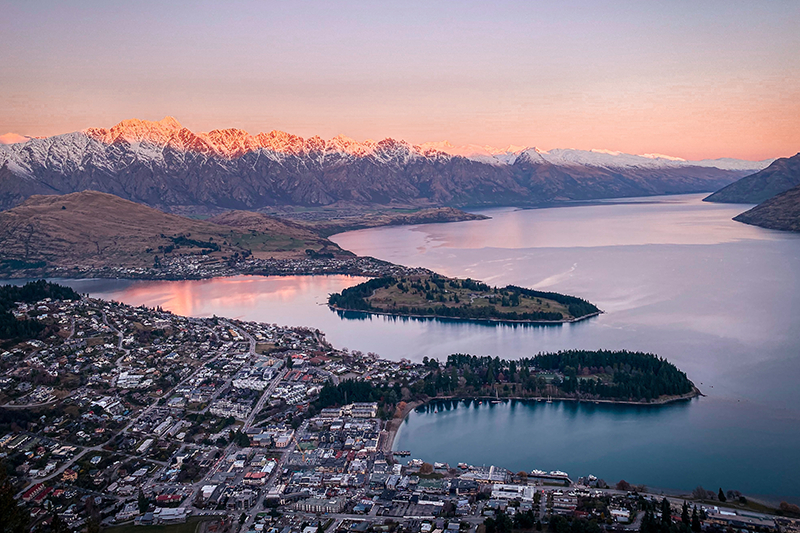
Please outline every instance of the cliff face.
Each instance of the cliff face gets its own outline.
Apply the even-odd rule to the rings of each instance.
[[[230,209],[254,209],[273,206],[324,206],[341,204],[431,206],[543,205],[554,201],[710,191],[726,185],[747,172],[738,166],[715,167],[713,162],[690,162],[613,153],[566,150],[543,152],[533,149],[472,155],[455,155],[426,146],[416,146],[392,139],[358,142],[342,136],[326,141],[316,137],[305,139],[279,131],[254,135],[233,129],[194,134],[169,117],[159,122],[127,120],[110,129],[92,129],[53,137],[0,146],[0,208],[7,209],[35,194],[63,194],[93,189],[169,211],[181,212],[194,211],[217,212]]]
[[[800,153],[792,157],[778,159],[765,169],[754,174],[745,177],[729,185],[709,196],[704,200],[712,202],[735,203],[750,203],[755,204],[763,202],[774,196],[800,185]]]
[[[733,219],[737,221],[770,229],[800,232],[800,185],[771,198]]]

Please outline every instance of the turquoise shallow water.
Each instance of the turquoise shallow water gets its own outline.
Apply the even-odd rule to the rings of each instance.
[[[532,210],[498,209],[484,211],[492,220],[363,230],[333,236],[336,243],[355,252],[409,265],[425,266],[447,275],[477,278],[500,286],[509,283],[579,295],[598,305],[606,314],[577,324],[558,326],[489,325],[452,321],[404,319],[335,314],[324,305],[327,294],[358,283],[360,279],[340,276],[272,278],[245,277],[187,282],[69,281],[86,293],[136,304],[160,305],[179,313],[200,316],[219,315],[274,323],[317,326],[336,346],[375,352],[389,358],[445,357],[454,351],[514,358],[546,351],[574,348],[628,349],[655,352],[680,366],[707,396],[690,402],[658,408],[561,404],[499,405],[411,414],[398,437],[396,448],[412,450],[415,457],[452,463],[495,464],[515,469],[562,469],[575,476],[591,473],[608,479],[689,490],[700,484],[711,489],[732,489],[800,502],[800,346],[800,236],[742,225],[730,219],[748,206],[702,203],[700,195],[683,195],[586,206]]]

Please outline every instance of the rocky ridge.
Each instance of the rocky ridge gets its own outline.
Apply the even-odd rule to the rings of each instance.
[[[304,138],[278,131],[253,135],[238,129],[213,130],[207,133],[194,133],[169,116],[161,121],[126,120],[109,129],[97,128],[42,139],[32,138],[20,143],[0,145],[0,208],[14,207],[33,194],[65,194],[85,190],[98,190],[168,211],[212,214],[231,209],[251,210],[274,206],[332,206],[346,204],[426,207],[450,206],[543,205],[561,201],[709,191],[725,186],[747,172],[657,156],[637,156],[604,151],[553,150],[546,152],[532,148],[510,147],[487,154],[456,154],[443,143],[416,146],[396,139],[359,142],[341,135],[327,141],[318,137]]]

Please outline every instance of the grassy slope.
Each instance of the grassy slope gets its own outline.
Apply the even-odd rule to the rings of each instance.
[[[304,222],[307,226],[322,236],[328,236],[348,231],[384,226],[438,223],[489,219],[485,216],[466,212],[450,207],[439,207],[408,210],[392,209],[391,211],[381,210],[360,213],[349,216],[338,216],[325,219]]]
[[[352,254],[341,249],[336,244],[321,236],[313,229],[292,221],[281,219],[265,214],[247,211],[230,211],[207,219],[208,222],[235,228],[240,231],[245,230],[240,238],[234,242],[254,250],[254,256],[260,256],[255,250],[263,245],[280,246],[284,248],[301,250],[312,249],[317,252],[330,253],[343,256]]]
[[[222,225],[169,214],[108,194],[90,191],[59,196],[33,196],[20,206],[0,213],[0,260],[46,261],[49,266],[115,266],[144,267],[152,265],[155,255],[165,256],[158,248],[174,245],[173,236],[190,235],[190,240],[216,243],[221,249],[209,255],[217,259],[250,249],[254,255],[281,258],[305,257],[307,247],[317,251],[328,246],[338,251],[337,246],[307,230],[276,224],[261,231],[240,227]],[[200,252],[202,247],[185,244],[171,252],[173,256]]]
[[[516,311],[520,313],[527,312],[561,312],[565,318],[573,318],[564,305],[551,300],[536,298],[521,297],[519,307],[503,306],[499,303],[493,304],[488,298],[480,296],[493,296],[491,294],[460,288],[455,288],[448,283],[444,286],[448,292],[459,297],[460,303],[448,301],[442,302],[426,300],[425,293],[412,288],[407,294],[398,289],[397,285],[375,291],[368,301],[374,306],[390,312],[393,302],[398,306],[419,307],[427,307],[433,305],[443,305],[447,307],[460,307],[464,302],[476,307],[492,307],[502,312]],[[476,294],[480,295],[478,297],[470,298]]]

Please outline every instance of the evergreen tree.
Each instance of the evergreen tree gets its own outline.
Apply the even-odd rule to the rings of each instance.
[[[140,513],[145,513],[149,506],[149,500],[145,496],[142,489],[140,487],[138,494],[138,508]]]
[[[695,533],[699,533],[702,528],[696,505],[693,509],[691,521],[691,530]]]
[[[660,525],[656,519],[652,510],[648,507],[645,511],[642,522],[641,526],[640,533],[656,533],[660,532]]]
[[[721,487],[719,488],[718,497],[719,501],[724,503],[725,501],[726,503],[727,499]]]
[[[86,533],[100,533],[100,526],[99,522],[96,517],[91,517],[87,522],[87,528]]]
[[[669,531],[671,524],[672,526],[671,510],[671,506],[669,502],[666,497],[661,500],[661,522],[663,531]]]
[[[681,522],[679,530],[683,533],[690,533],[691,520],[690,509],[688,503],[684,500],[682,507],[681,518]]]
[[[14,497],[14,491],[6,472],[6,465],[0,462],[0,516],[2,520],[0,524],[0,533],[26,533],[30,514],[19,506],[17,501]]]
[[[50,529],[51,533],[72,533],[72,529],[59,517],[57,513],[53,513]]]

